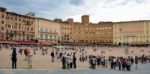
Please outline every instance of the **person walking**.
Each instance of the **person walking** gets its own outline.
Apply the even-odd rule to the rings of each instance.
[[[13,50],[11,56],[12,65],[12,69],[16,69],[17,67],[17,53],[16,48],[13,48]]]

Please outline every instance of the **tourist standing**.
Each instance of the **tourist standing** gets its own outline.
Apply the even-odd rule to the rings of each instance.
[[[73,54],[73,68],[76,68],[76,60],[75,51]]]
[[[100,67],[101,59],[99,55],[97,58],[97,63],[98,67]]]
[[[51,53],[52,62],[54,62],[54,56],[55,58],[54,52],[53,50]]]
[[[64,54],[62,57],[62,69],[66,69],[66,56]]]
[[[105,57],[105,68],[108,68],[109,64],[109,60]]]
[[[95,69],[96,67],[97,60],[96,57],[97,56],[93,56],[91,60],[92,60],[92,69]]]
[[[121,69],[122,63],[121,62],[121,58],[117,58],[117,65],[119,69],[120,71]]]
[[[27,60],[27,56],[28,52],[27,54],[27,49],[24,49],[25,61]]]
[[[70,67],[72,70],[73,66],[73,55],[70,55]]]
[[[12,54],[11,55],[12,65],[12,69],[16,69],[17,67],[17,53],[16,48],[13,48]]]
[[[131,71],[131,63],[132,65],[131,60],[129,57],[127,60],[127,64],[126,69],[129,71]]]
[[[101,61],[101,67],[104,68],[105,68],[105,57],[102,56]]]
[[[0,52],[2,48],[0,44]]]
[[[68,69],[70,69],[70,54],[67,54],[66,58],[67,68]]]
[[[45,50],[46,49],[42,48],[42,53],[43,57],[45,54]]]
[[[45,48],[45,52],[47,56],[48,54],[48,48]]]
[[[150,62],[150,56],[148,56],[149,64]]]
[[[130,60],[131,58],[131,66],[134,62],[134,60],[132,56],[131,56]]]
[[[135,56],[135,63],[136,67],[134,68],[138,69],[138,58],[139,57]]]
[[[92,68],[92,55],[89,55],[89,68]]]
[[[122,70],[125,70],[127,63],[126,58],[123,58],[122,61]]]
[[[35,48],[33,49],[34,55],[36,55],[36,52],[37,48]]]
[[[116,64],[117,60],[115,56],[112,61],[113,63],[113,69],[117,68],[116,67]]]
[[[63,54],[62,50],[59,54],[59,58],[62,58]]]
[[[32,60],[33,56],[32,51],[29,47],[27,50],[27,58],[28,64],[28,68],[32,68]]]
[[[19,51],[20,55],[22,55],[22,48],[20,48]]]

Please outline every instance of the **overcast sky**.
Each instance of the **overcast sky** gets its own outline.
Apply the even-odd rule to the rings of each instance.
[[[35,12],[37,17],[47,18],[52,20],[56,18],[60,18],[64,20],[65,20],[68,18],[73,18],[75,22],[76,21],[80,22],[82,14],[83,15],[90,15],[90,20],[91,22],[108,21],[123,21],[142,20],[150,20],[150,0],[0,0],[0,7],[4,7],[8,9],[8,11],[15,12],[21,14],[25,14],[29,12]]]

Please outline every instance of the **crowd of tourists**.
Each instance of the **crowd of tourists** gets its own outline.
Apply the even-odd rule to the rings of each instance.
[[[12,53],[10,54],[11,56],[12,65],[12,69],[16,69],[17,67],[17,57],[18,55],[22,55],[25,56],[24,59],[28,64],[28,68],[32,68],[32,66],[33,56],[37,54],[37,51],[41,51],[41,55],[43,56],[46,55],[50,55],[51,57],[52,64],[54,61],[55,63],[55,59],[59,59],[61,61],[62,65],[62,69],[73,69],[77,68],[77,62],[89,62],[89,68],[95,69],[98,68],[108,68],[113,69],[124,70],[131,71],[131,67],[132,67],[134,63],[137,66],[134,68],[138,69],[138,64],[140,63],[144,64],[149,62],[150,64],[150,56],[143,55],[141,56],[133,56],[123,57],[119,56],[121,57],[109,56],[110,57],[103,56],[91,55],[87,55],[87,53],[86,49],[80,48],[74,48],[75,51],[71,52],[67,52],[62,50],[58,50],[53,48],[51,52],[47,51],[49,50],[48,47],[44,48],[44,47],[15,47],[9,48],[11,47],[4,47],[0,46],[0,50],[1,52],[2,48],[8,48],[12,49]],[[77,58],[77,52],[81,53],[80,54],[79,58],[78,56]],[[96,51],[93,47],[93,49],[90,50]]]
[[[149,62],[150,64],[150,57],[143,55],[139,57],[135,56],[134,58],[131,56],[126,57],[128,58],[121,57],[117,57],[111,56],[107,58],[104,56],[97,56],[91,55],[90,54],[89,59],[90,68],[95,69],[97,67],[106,68],[117,69],[118,67],[118,70],[125,70],[130,71],[131,70],[131,66],[134,64],[137,66],[135,68],[137,69],[138,68],[138,64],[140,63],[144,64]]]

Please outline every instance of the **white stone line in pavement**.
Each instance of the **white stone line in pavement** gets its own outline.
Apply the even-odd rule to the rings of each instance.
[[[74,69],[0,69],[0,71],[7,70],[15,70],[13,71],[18,70],[82,70],[91,69],[89,68],[78,68]]]

